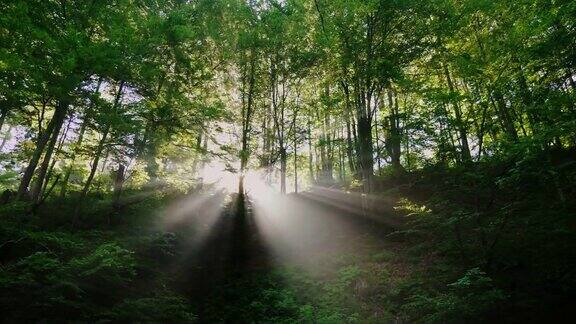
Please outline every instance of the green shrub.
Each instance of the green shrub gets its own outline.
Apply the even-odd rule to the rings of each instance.
[[[133,280],[136,274],[135,270],[136,262],[132,252],[125,249],[114,243],[107,243],[98,247],[95,251],[88,255],[83,257],[73,259],[70,263],[70,268],[78,277],[83,282],[91,283],[103,289],[120,289],[126,286],[129,282]]]
[[[58,319],[82,318],[88,314],[94,314],[99,305],[106,306],[121,298],[122,292],[133,279],[135,275],[135,262],[131,252],[124,249],[114,243],[106,243],[98,247],[91,253],[85,256],[74,258],[68,261],[51,252],[36,252],[15,262],[0,270],[0,290],[7,293],[0,294],[0,307],[6,316],[15,320]]]
[[[0,271],[0,291],[10,293],[0,294],[0,308],[7,319],[19,320],[30,320],[46,318],[52,318],[77,313],[80,306],[83,292],[74,281],[64,263],[51,253],[45,252],[37,252],[5,268]]]
[[[477,321],[490,312],[494,311],[502,303],[507,299],[506,293],[500,289],[496,288],[493,284],[493,280],[477,267],[469,270],[460,278],[456,281],[447,285],[448,290],[442,291],[420,291],[408,298],[408,303],[402,307],[409,316],[423,322],[445,323],[449,322],[451,323],[468,322],[473,320]]]
[[[103,318],[110,321],[122,323],[130,322],[153,323],[188,323],[195,322],[196,318],[187,300],[179,297],[169,295],[167,296],[162,296],[142,298],[127,299],[114,306],[110,312],[103,314]]]

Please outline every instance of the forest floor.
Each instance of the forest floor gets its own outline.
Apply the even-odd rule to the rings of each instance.
[[[389,294],[394,284],[409,274],[409,267],[404,260],[398,257],[401,246],[386,237],[395,230],[385,221],[386,215],[363,217],[362,212],[352,213],[329,203],[320,194],[309,192],[299,195],[273,196],[262,199],[217,193],[205,198],[189,197],[166,211],[167,230],[187,239],[179,247],[179,258],[169,267],[174,274],[176,288],[189,297],[201,322],[223,321],[227,322],[278,321],[303,321],[338,322],[360,319],[378,322],[398,320],[382,301],[381,294]],[[176,210],[177,217],[170,221]]]
[[[95,196],[83,204],[82,228],[71,228],[70,220],[76,205],[73,198],[48,203],[33,215],[29,215],[27,204],[18,202],[0,208],[0,312],[4,314],[0,323],[28,321],[149,322],[271,322],[278,323],[309,322],[326,323],[363,322],[404,322],[406,311],[399,308],[406,286],[412,284],[422,261],[408,258],[403,244],[388,237],[395,229],[384,219],[358,212],[357,198],[344,205],[341,197],[328,198],[336,192],[320,190],[296,195],[247,195],[243,197],[218,191],[184,195],[157,190],[125,192],[125,204],[119,212],[111,212],[109,198]]]
[[[434,233],[446,228],[433,223],[432,229],[419,228],[405,222],[416,218],[428,209],[418,206],[412,216],[406,217],[407,210],[395,210],[406,195],[395,189],[369,196],[340,189],[315,187],[298,194],[248,193],[244,197],[219,191],[204,191],[185,194],[156,188],[124,192],[122,209],[113,211],[110,196],[93,194],[83,203],[81,227],[71,227],[72,215],[78,203],[73,195],[62,200],[52,199],[32,215],[26,202],[14,202],[0,207],[0,315],[0,323],[29,322],[76,322],[265,323],[342,323],[479,322],[483,321],[523,323],[562,318],[568,304],[555,302],[561,298],[543,300],[540,293],[542,285],[528,285],[535,280],[531,276],[515,285],[506,283],[521,276],[505,273],[491,278],[478,268],[465,264],[443,247],[449,240]],[[427,244],[430,237],[437,238],[438,245]],[[517,287],[529,287],[530,295]]]

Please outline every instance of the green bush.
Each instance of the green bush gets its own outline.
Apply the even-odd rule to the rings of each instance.
[[[428,319],[440,321],[456,316],[469,317],[493,314],[498,317],[513,309],[530,311],[536,307],[547,308],[568,297],[576,287],[576,276],[572,270],[576,265],[576,233],[573,226],[576,213],[573,184],[576,174],[576,165],[569,151],[544,150],[529,143],[520,143],[506,156],[493,157],[467,168],[430,168],[413,175],[414,185],[404,193],[410,198],[401,201],[398,208],[407,216],[407,227],[393,234],[408,239],[412,246],[410,250],[417,258],[426,258],[433,250],[436,258],[444,258],[451,268],[449,272],[470,270],[459,280],[448,286],[448,291],[443,287],[435,287],[431,282],[447,283],[445,278],[429,277],[425,284],[419,285],[420,291],[411,291],[410,309],[407,313],[422,311]],[[541,290],[548,290],[550,298],[542,301]],[[504,303],[508,307],[498,307],[496,301]]]
[[[105,306],[117,300],[122,291],[135,277],[135,261],[131,252],[124,249],[114,243],[106,243],[96,248],[93,252],[81,257],[74,258],[69,261],[50,252],[36,252],[0,270],[0,290],[7,293],[0,294],[0,304],[4,314],[15,319],[53,319],[81,317],[97,312],[99,305]]]
[[[438,292],[421,292],[410,297],[408,303],[402,307],[413,318],[426,323],[457,323],[475,321],[479,321],[482,317],[498,308],[498,305],[505,301],[507,297],[503,291],[495,287],[492,280],[484,272],[477,268],[469,269],[459,280],[447,285],[449,290]]]
[[[0,295],[0,305],[2,312],[7,319],[18,320],[32,320],[46,318],[58,318],[67,314],[77,314],[82,302],[83,292],[78,286],[65,263],[51,253],[45,252],[37,252],[17,262],[6,267],[0,271],[0,291],[7,292]]]
[[[188,301],[184,298],[168,295],[170,296],[164,296],[141,298],[127,299],[114,306],[110,312],[103,315],[103,318],[110,321],[122,323],[123,322],[162,323],[190,323],[195,321],[196,317],[193,312]]]
[[[132,252],[125,249],[114,243],[107,243],[100,246],[92,253],[84,257],[74,259],[70,262],[70,266],[80,279],[93,282],[100,285],[104,284],[121,288],[131,281],[136,276],[135,267],[136,263]]]

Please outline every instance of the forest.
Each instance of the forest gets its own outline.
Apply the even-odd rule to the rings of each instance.
[[[40,322],[161,323],[563,323],[575,318],[576,272],[576,0],[13,0],[0,2],[0,323]]]

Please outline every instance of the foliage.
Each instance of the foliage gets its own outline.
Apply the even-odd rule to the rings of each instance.
[[[426,308],[419,303],[458,305],[448,317],[460,314],[471,318],[496,312],[506,315],[507,311],[501,307],[496,307],[499,297],[514,296],[504,302],[509,308],[534,309],[542,306],[541,289],[552,289],[556,296],[550,302],[560,302],[574,288],[575,279],[569,269],[573,267],[571,255],[574,247],[573,228],[570,224],[574,214],[574,206],[568,196],[573,194],[568,182],[559,179],[571,179],[575,171],[565,151],[531,153],[523,150],[523,154],[513,154],[503,161],[497,158],[478,165],[473,169],[429,170],[413,176],[420,178],[412,188],[404,191],[408,196],[419,201],[403,199],[399,208],[408,216],[408,228],[396,233],[420,245],[419,251],[435,251],[451,260],[453,267],[462,269],[471,268],[463,277],[449,286],[452,291],[464,291],[482,284],[486,290],[475,295],[464,295],[457,298],[448,292],[435,296],[415,294],[415,308],[424,307],[434,316],[440,309]],[[441,317],[433,320],[442,321],[447,318]]]
[[[63,229],[51,229],[45,224],[41,230],[30,224],[25,225],[9,222],[5,217],[0,227],[0,251],[3,266],[0,270],[0,306],[5,320],[26,321],[48,320],[53,321],[163,321],[189,323],[195,320],[194,312],[186,300],[174,291],[165,287],[161,290],[151,288],[147,290],[133,289],[139,286],[147,267],[157,267],[157,254],[165,255],[164,260],[170,260],[176,256],[170,250],[170,241],[175,241],[173,235],[158,233],[148,235],[138,232],[131,234],[118,229],[112,232],[95,229],[80,232]],[[138,226],[137,219],[131,219],[130,227]],[[155,253],[136,253],[132,248]],[[142,214],[143,209],[135,209],[136,213]]]
[[[448,284],[449,290],[436,295],[418,294],[412,296],[404,308],[411,316],[423,322],[430,323],[463,322],[472,321],[481,317],[489,311],[493,311],[498,308],[499,304],[505,301],[506,297],[503,291],[493,286],[491,278],[487,277],[485,273],[477,268],[468,270],[460,279],[453,283]]]
[[[185,299],[178,297],[167,295],[169,296],[163,296],[124,300],[113,308],[109,313],[104,315],[105,320],[116,321],[156,322],[188,323],[195,322],[196,317],[192,312],[189,305]]]

